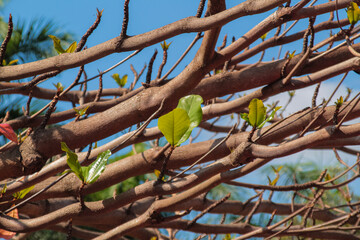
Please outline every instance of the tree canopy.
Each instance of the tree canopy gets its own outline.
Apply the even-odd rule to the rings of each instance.
[[[359,239],[359,198],[355,185],[360,173],[358,146],[360,141],[360,99],[356,80],[360,65],[360,44],[356,43],[360,27],[356,26],[360,15],[358,3],[345,0],[322,2],[275,0],[249,0],[238,3],[222,0],[200,0],[198,9],[193,9],[193,15],[143,33],[131,34],[131,14],[142,7],[124,0],[122,28],[113,30],[119,36],[92,45],[88,44],[95,31],[102,32],[101,21],[107,10],[97,10],[92,23],[79,39],[59,29],[50,21],[37,20],[26,26],[21,21],[14,23],[11,14],[6,22],[0,22],[0,91],[3,114],[0,132],[7,140],[0,148],[0,237],[8,239],[36,239],[36,235],[57,239],[51,232],[38,232],[44,229],[64,233],[67,239],[248,239],[256,237],[269,239],[294,237],[320,239]],[[310,154],[319,151],[329,160],[326,166],[311,162],[290,163],[283,159],[297,158],[299,153]],[[92,74],[97,62],[117,53],[127,53],[126,57],[115,64]],[[129,64],[129,70],[119,69],[138,56],[146,60],[145,66]],[[77,69],[71,80],[62,78],[60,74]],[[193,37],[183,49],[184,40],[189,34]],[[305,96],[296,97],[299,91],[307,92]],[[165,11],[175,11],[169,3]],[[338,92],[348,86],[345,95]],[[22,95],[21,100],[16,100],[15,95]],[[239,33],[236,24],[243,28]]]

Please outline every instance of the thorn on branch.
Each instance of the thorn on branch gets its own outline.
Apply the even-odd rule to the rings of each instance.
[[[220,51],[226,46],[227,40],[227,35],[225,35],[223,39],[222,45],[218,47],[218,51]]]
[[[102,93],[103,88],[102,75],[100,75],[99,78],[99,88],[97,92],[96,96],[94,100],[94,102],[98,102],[100,99],[100,97]]]
[[[146,88],[150,86],[151,77],[152,73],[153,64],[156,58],[158,52],[156,48],[154,52],[154,53],[151,58],[148,65],[148,71],[146,76],[146,80],[145,84],[142,85]]]
[[[120,36],[120,46],[122,42],[127,36],[127,30],[129,18],[129,4],[130,0],[125,0],[124,5],[124,10],[123,8],[124,16],[123,21],[122,28]]]
[[[313,25],[315,21],[315,17],[310,17],[309,20],[309,25],[306,32],[305,33],[303,39],[303,48],[302,52],[304,53],[306,52],[308,48],[312,48],[314,43],[314,33],[315,33]],[[308,37],[311,36],[310,41],[309,47],[308,44]]]
[[[161,78],[161,76],[163,68],[165,65],[167,61],[167,55],[168,57],[167,51],[168,49],[167,48],[163,48],[163,58],[162,62],[159,67],[158,73],[156,78],[159,79]]]
[[[30,110],[30,105],[32,98],[32,89],[31,91],[30,89],[29,96],[26,106],[26,110],[24,114],[25,116],[29,116]]]
[[[205,0],[200,0],[200,2],[197,10],[197,14],[195,16],[198,18],[200,18],[203,12],[205,3]]]
[[[61,92],[59,91],[57,91],[56,94],[50,104],[48,109],[46,113],[43,121],[40,126],[40,129],[44,129],[46,126],[48,122],[53,111],[55,111],[55,107],[59,99],[59,96]]]
[[[8,42],[10,41],[13,29],[12,15],[10,14],[9,13],[8,30],[7,34],[5,38],[6,39],[4,39],[0,49],[0,66],[4,66],[2,64],[5,57],[5,54]]]
[[[71,218],[68,224],[67,240],[71,240],[72,239],[71,234],[72,236],[72,218]]]
[[[101,20],[103,10],[99,11],[100,10],[96,9],[97,11],[97,17],[94,23],[93,24],[82,37],[78,44],[76,49],[75,52],[77,52],[81,51],[81,50],[85,44],[88,38],[98,26]]]
[[[171,156],[173,151],[175,148],[172,146],[171,145],[169,152],[164,159],[160,173],[157,180],[158,184],[159,182],[163,182],[163,180],[162,180],[165,174],[166,168],[168,161]],[[167,147],[165,144],[164,148]]]
[[[318,83],[315,89],[312,99],[312,108],[315,108],[316,106],[316,101],[318,94],[321,83]]]

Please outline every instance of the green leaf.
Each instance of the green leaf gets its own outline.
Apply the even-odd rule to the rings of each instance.
[[[15,64],[20,60],[16,59],[15,60],[11,60],[7,65],[8,66]],[[7,64],[3,64],[4,66]],[[6,62],[4,59],[5,63],[6,63]]]
[[[188,139],[193,129],[199,125],[201,123],[203,114],[202,111],[201,105],[203,102],[202,96],[198,95],[189,95],[180,99],[177,108],[179,108],[184,109],[187,113],[189,117],[190,121],[190,126],[187,131],[179,141],[178,144],[179,145],[184,142]]]
[[[128,76],[126,73],[123,77],[120,78],[119,74],[117,73],[116,73],[112,75],[112,77],[120,87],[124,87],[127,82]]]
[[[351,2],[350,5],[347,10],[347,14],[349,22],[349,23],[353,25],[357,23],[359,19],[360,14],[360,10],[358,6],[355,2]]]
[[[186,133],[190,126],[190,119],[187,113],[184,109],[179,108],[175,108],[174,110],[165,115],[161,116],[158,120],[158,126],[160,130],[163,134],[167,140],[173,147],[177,145],[184,134]]]
[[[241,118],[250,124],[248,114],[246,113],[240,113]]]
[[[97,10],[97,16],[100,16],[101,17],[104,10],[103,8],[101,11],[99,9],[95,9]]]
[[[56,37],[52,35],[49,35],[49,36],[53,41],[54,47],[55,49],[58,53],[59,54],[65,53],[65,51],[62,47],[60,41],[61,40]]]
[[[288,91],[289,96],[290,98],[294,97],[295,93],[295,91]]]
[[[272,111],[272,112],[269,117],[264,120],[258,127],[258,128],[262,128],[265,124],[266,123],[269,121],[271,121],[274,117],[275,113],[280,109],[281,109],[281,106],[277,107]]]
[[[341,107],[344,101],[342,96],[340,96],[335,103],[335,104],[337,107]]]
[[[271,180],[270,184],[271,186],[275,186],[279,179],[280,175],[278,173],[276,177],[272,182]]]
[[[160,43],[163,50],[166,51],[167,51],[172,42],[171,41],[168,45],[164,39],[164,42],[162,43]]]
[[[0,193],[0,196],[4,194],[5,194],[5,193],[7,189],[7,185],[6,182]]]
[[[53,84],[57,90],[57,91],[62,92],[64,88],[64,87],[61,83],[61,82],[56,83],[58,84]]]
[[[72,109],[76,112],[77,117],[78,116],[82,116],[85,115],[87,110],[89,107],[89,106],[86,107],[82,109],[79,109],[79,110],[75,108]]]
[[[77,42],[73,42],[65,51],[67,53],[72,53],[76,50],[77,46]]]
[[[83,176],[84,176],[84,183],[86,184],[90,184],[94,183],[105,169],[107,162],[108,158],[111,156],[111,152],[110,149],[99,154],[96,160],[90,165],[86,167],[81,167],[81,171]]]
[[[66,151],[67,159],[67,163],[70,168],[83,183],[84,181],[84,176],[82,175],[80,163],[79,163],[77,154],[76,154],[69,149],[65,142],[61,142],[61,148],[65,153]]]
[[[288,59],[292,59],[295,55],[296,50],[294,50],[290,55],[288,52]]]
[[[227,233],[223,239],[224,240],[231,240],[232,239],[231,234],[228,233],[228,235]]]
[[[13,194],[14,198],[17,199],[22,199],[36,186],[34,185],[30,187],[22,190]]]
[[[252,100],[251,101],[249,105],[249,112],[248,116],[249,120],[249,124],[254,127],[258,127],[264,122],[266,115],[266,109],[262,101],[256,98]]]
[[[261,40],[264,41],[266,38],[269,32],[265,33],[265,34],[261,36]]]
[[[327,181],[331,180],[331,177],[329,173],[328,172],[325,176],[325,181]]]
[[[154,171],[154,175],[155,174],[158,179],[161,173],[159,170],[155,169]],[[165,176],[164,177],[163,175],[162,180],[165,180]]]

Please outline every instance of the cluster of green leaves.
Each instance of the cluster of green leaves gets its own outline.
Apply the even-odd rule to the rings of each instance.
[[[78,160],[78,158],[77,154],[70,150],[66,144],[67,143],[61,142],[61,148],[65,153],[66,151],[67,159],[67,163],[70,168],[83,183],[84,184],[90,184],[94,183],[105,169],[107,162],[108,158],[112,155],[111,154],[110,150],[106,150],[106,151],[99,154],[97,158],[93,163],[88,166],[81,166]]]
[[[61,45],[61,40],[55,36],[51,35],[48,36],[53,40],[54,47],[58,54],[67,53],[72,53],[76,50],[77,46],[77,42],[73,41],[75,42],[71,43],[69,47],[68,47],[65,51]]]
[[[56,88],[58,92],[62,92],[64,89],[64,87],[61,82],[57,82],[57,84],[54,84],[53,82],[54,87]]]
[[[172,42],[171,41],[168,45],[164,39],[164,42],[159,44],[161,45],[161,46],[164,51],[167,51],[169,48]]]
[[[82,117],[81,116],[85,115],[89,107],[88,105],[87,107],[80,109],[73,108],[73,109],[76,113],[77,118],[78,117]]]
[[[289,60],[293,58],[295,56],[296,50],[295,50],[291,53],[287,53],[287,57]]]
[[[352,1],[347,9],[347,13],[348,19],[350,24],[354,25],[358,22],[360,14],[360,10],[358,4]]]
[[[116,73],[112,75],[112,77],[120,87],[124,87],[127,82],[128,78],[128,75],[126,74],[120,78],[119,74],[117,73]]]
[[[272,120],[273,119],[275,114],[281,107],[275,107],[275,108],[272,112],[269,117],[266,118],[266,113],[267,109],[264,105],[262,101],[256,98],[254,100],[253,98],[249,104],[249,113],[241,113],[241,118],[248,122],[248,124],[255,128],[259,129],[263,127],[267,122]]]
[[[344,101],[342,96],[340,96],[335,103],[335,104],[337,108],[341,107]]]
[[[169,113],[162,116],[158,119],[158,127],[172,147],[180,146],[184,142],[188,139],[193,129],[199,125],[202,120],[202,113],[201,104],[203,101],[202,97],[198,95],[189,95],[180,99],[177,107]]]

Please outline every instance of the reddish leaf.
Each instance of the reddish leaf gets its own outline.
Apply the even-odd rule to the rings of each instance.
[[[3,123],[4,124],[0,124],[0,133],[4,135],[7,138],[12,141],[16,143],[18,143],[17,135],[16,134],[12,128],[9,124]]]
[[[11,232],[3,229],[0,229],[0,238],[7,239],[7,240],[12,239],[15,235],[16,233],[15,232]],[[18,215],[18,210],[16,207],[15,209],[8,213],[7,215],[14,218],[18,219],[19,218]]]

